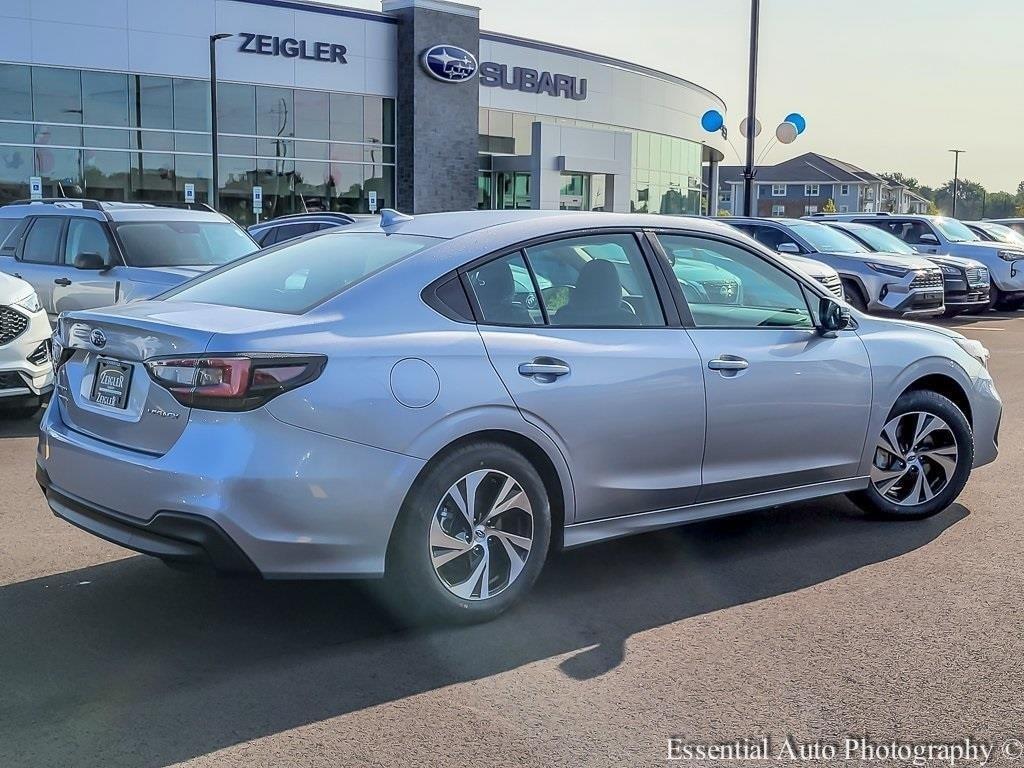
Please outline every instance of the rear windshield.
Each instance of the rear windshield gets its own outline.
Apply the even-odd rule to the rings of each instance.
[[[234,224],[226,222],[160,221],[118,223],[116,228],[125,250],[126,263],[130,266],[141,267],[161,267],[222,265],[256,251],[258,247],[247,234]]]
[[[437,238],[372,232],[336,232],[298,241],[260,253],[198,279],[165,296],[166,300],[228,305],[251,309],[294,314],[304,313],[358,281],[438,242]]]

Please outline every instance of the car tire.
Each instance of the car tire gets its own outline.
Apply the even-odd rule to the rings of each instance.
[[[843,280],[842,283],[846,300],[852,307],[862,312],[867,313],[867,301],[859,285],[851,280]]]
[[[970,475],[974,459],[974,442],[970,425],[964,413],[949,399],[933,391],[920,390],[904,393],[893,407],[877,439],[871,467],[869,487],[850,496],[866,512],[889,519],[919,519],[933,515],[949,506],[962,491]]]
[[[490,620],[501,614],[528,592],[544,567],[551,535],[551,517],[548,493],[538,472],[525,456],[504,444],[487,442],[464,446],[440,458],[419,477],[403,505],[388,550],[384,595],[402,620],[417,624],[434,621],[449,623],[472,623]]]
[[[1020,310],[1023,305],[1024,307],[1024,299],[1020,298],[1015,298],[1013,299],[1002,299],[995,304],[995,308],[1000,311],[1012,312]]]

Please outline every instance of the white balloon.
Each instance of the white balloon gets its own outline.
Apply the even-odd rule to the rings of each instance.
[[[780,143],[789,144],[795,141],[799,133],[797,126],[791,122],[781,122],[776,129],[776,137]]]
[[[747,120],[745,117],[740,124],[739,130],[742,137],[747,138],[748,134],[747,127]],[[761,132],[762,126],[759,120],[755,118],[755,125],[754,136],[757,137]]]

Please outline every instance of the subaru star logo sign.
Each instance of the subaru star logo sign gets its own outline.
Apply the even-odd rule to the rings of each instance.
[[[477,73],[478,65],[474,55],[461,47],[447,44],[440,44],[428,48],[422,55],[421,62],[426,72],[436,79],[444,82],[453,83],[461,82],[471,79]]]
[[[98,348],[102,348],[106,345],[107,341],[106,337],[102,330],[96,329],[91,332],[90,340],[93,345]]]

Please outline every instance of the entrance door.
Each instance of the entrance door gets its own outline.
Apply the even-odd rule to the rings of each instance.
[[[495,207],[500,210],[519,209],[531,209],[530,184],[530,174],[522,172],[500,172],[496,174],[497,180],[497,188],[495,196]]]

